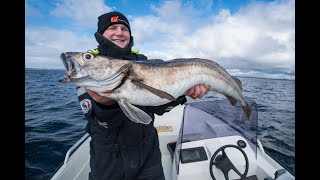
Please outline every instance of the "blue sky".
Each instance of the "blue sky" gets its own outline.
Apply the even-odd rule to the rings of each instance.
[[[188,58],[195,57],[213,60],[221,65],[232,75],[255,77],[289,79],[295,79],[295,0],[184,0],[120,0],[116,1],[112,0],[105,1],[101,0],[25,0],[26,13],[25,40],[25,68],[63,69],[63,65],[59,57],[62,52],[69,51],[85,51],[98,47],[94,37],[97,27],[97,17],[102,14],[113,10],[121,12],[127,16],[130,22],[134,43],[133,48],[146,55],[149,59],[153,58],[167,60],[178,58]]]

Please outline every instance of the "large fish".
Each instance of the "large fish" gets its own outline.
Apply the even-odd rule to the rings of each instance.
[[[95,55],[90,53],[76,52],[64,52],[60,57],[66,69],[66,75],[58,81],[64,83],[68,83],[95,91],[101,95],[117,101],[124,114],[133,122],[147,124],[151,122],[150,116],[135,106],[133,105],[150,106],[158,106],[173,101],[178,97],[185,94],[189,89],[198,84],[210,85],[210,90],[224,95],[228,98],[231,104],[234,105],[239,102],[243,109],[248,120],[251,114],[251,108],[242,94],[242,86],[240,80],[229,75],[227,71],[218,64],[210,60],[196,58],[182,59],[175,59],[168,61],[155,60],[143,61],[136,61],[116,59],[100,55]]]

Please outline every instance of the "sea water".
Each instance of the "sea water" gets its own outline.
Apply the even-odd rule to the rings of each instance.
[[[82,112],[77,98],[75,86],[72,85],[59,83],[58,79],[65,75],[65,70],[56,70],[26,69],[25,74],[25,179],[32,180],[48,179],[57,168],[63,163],[65,155],[69,148],[81,138],[85,133],[86,120]],[[275,158],[281,163],[289,168],[294,174],[295,170],[295,80],[268,79],[258,78],[238,77],[242,82],[244,95],[256,101],[258,105],[259,116],[258,129],[258,137],[264,146],[265,151]],[[217,95],[213,93],[209,93],[203,97],[209,99]]]

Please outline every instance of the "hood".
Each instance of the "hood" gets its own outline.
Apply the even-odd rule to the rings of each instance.
[[[127,48],[122,48],[118,46],[106,38],[102,35],[100,33],[96,32],[94,35],[96,39],[97,42],[99,43],[98,48],[100,54],[103,55],[115,58],[121,59],[132,60],[132,56],[131,49],[134,44],[134,41],[132,36],[130,36],[130,42]]]

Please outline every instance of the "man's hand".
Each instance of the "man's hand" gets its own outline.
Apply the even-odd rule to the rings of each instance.
[[[104,105],[109,106],[116,103],[117,102],[113,100],[103,96],[101,96],[97,93],[91,90],[87,89],[85,89],[88,94],[97,102]]]
[[[194,99],[198,98],[202,98],[205,94],[207,94],[210,89],[210,86],[208,86],[210,85],[206,86],[203,84],[198,84],[187,91],[186,96],[188,96]]]

